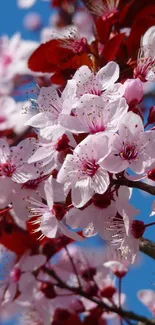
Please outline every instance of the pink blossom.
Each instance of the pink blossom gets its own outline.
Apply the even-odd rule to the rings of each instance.
[[[40,218],[33,222],[36,224],[39,224],[38,229],[42,232],[43,236],[45,236],[49,238],[54,238],[58,235],[58,231],[60,231],[65,235],[76,240],[82,240],[82,237],[76,233],[68,229],[64,222],[63,218],[65,217],[67,211],[66,210],[64,205],[62,204],[54,204],[54,198],[52,182],[52,178],[51,175],[47,181],[45,181],[44,191],[45,189],[45,196],[47,203],[48,204],[45,204],[40,201],[34,199],[30,197],[27,198],[28,204],[27,203],[28,208],[31,213],[28,217],[38,216],[36,217]]]
[[[0,94],[3,95],[7,95],[11,93],[14,87],[14,79],[17,75],[32,74],[32,72],[28,69],[27,64],[27,60],[31,53],[35,50],[39,43],[35,42],[27,41],[23,41],[20,36],[20,34],[15,34],[10,40],[7,36],[3,36],[0,40]]]
[[[59,116],[63,109],[70,107],[75,96],[74,95],[75,91],[73,83],[72,82],[71,86],[69,80],[68,83],[66,87],[62,93],[60,97],[57,91],[53,86],[47,87],[42,87],[37,101],[39,112],[39,113],[34,116],[27,121],[25,125],[30,125],[36,128],[43,129],[43,134],[44,138],[49,139],[50,139],[52,132],[53,126],[58,124],[59,126]]]
[[[46,261],[46,257],[43,255],[34,255],[30,256],[30,252],[26,252],[17,262],[15,256],[6,250],[3,252],[9,256],[6,255],[1,261],[2,265],[1,267],[4,268],[5,265],[5,271],[4,280],[1,280],[2,284],[5,285],[4,301],[5,303],[11,301],[13,301],[16,295],[18,289],[21,293],[26,292],[27,292],[30,296],[36,281],[34,276],[32,272],[40,268]]]
[[[134,77],[137,78],[141,79],[143,82],[148,81],[155,81],[155,72],[154,68],[155,60],[155,26],[152,26],[146,31],[142,39],[141,43],[141,47],[139,51],[138,59],[138,63],[136,68],[134,70]]]
[[[151,165],[151,156],[153,153],[151,148],[153,144],[153,134],[151,131],[147,132],[144,132],[144,127],[141,118],[136,114],[132,112],[128,112],[122,119],[120,123],[119,130],[119,135],[115,133],[111,138],[111,150],[107,158],[100,164],[110,172],[114,173],[118,173],[124,170],[129,167],[130,169],[139,174],[143,173],[145,169],[146,163]]]
[[[30,31],[36,31],[40,29],[42,25],[42,20],[40,15],[36,12],[31,12],[25,16],[23,20],[23,24],[26,29]]]
[[[32,164],[28,164],[27,161],[29,157],[32,153],[34,149],[34,142],[32,138],[28,138],[22,141],[15,147],[9,148],[8,144],[5,140],[1,138],[0,141],[0,185],[2,190],[2,194],[0,200],[0,205],[4,207],[6,203],[6,205],[10,203],[10,199],[12,194],[12,190],[16,187],[15,183],[24,183],[31,179],[38,177],[39,172],[37,167]]]
[[[66,193],[71,188],[72,196],[72,202],[75,207],[81,207],[85,205],[91,198],[94,193],[103,194],[107,190],[109,183],[109,176],[106,170],[100,166],[100,161],[103,160],[107,155],[109,150],[108,143],[108,137],[102,133],[99,133],[95,135],[90,135],[77,146],[73,151],[73,155],[69,154],[67,155],[63,164],[59,172],[57,177],[57,181],[65,185],[65,189]]]
[[[76,92],[77,98],[79,98],[83,95],[85,94],[89,94],[108,97],[109,98],[114,100],[119,97],[122,97],[124,92],[124,88],[122,84],[118,83],[115,84],[115,83],[119,77],[119,65],[112,61],[98,71],[95,75],[87,66],[83,66],[78,69],[74,75],[72,81],[75,80],[77,89]]]
[[[25,8],[23,9],[28,8],[29,8],[35,4],[36,0],[17,0],[17,3],[20,8]]]
[[[138,297],[141,302],[152,312],[153,316],[155,316],[155,293],[154,291],[149,289],[144,289],[146,290],[140,290],[138,293]]]
[[[127,113],[128,106],[123,98],[119,98],[111,102],[107,100],[104,100],[104,97],[100,97],[95,95],[87,94],[82,96],[80,100],[77,103],[77,107],[72,115],[65,114],[65,109],[60,115],[60,122],[62,126],[74,133],[89,133],[93,134],[99,132],[112,130],[113,131],[117,131],[119,122],[122,117]],[[70,112],[71,114],[71,109]]]

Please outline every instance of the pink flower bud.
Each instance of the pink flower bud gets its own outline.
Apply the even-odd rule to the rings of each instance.
[[[130,107],[133,106],[137,105],[141,100],[143,96],[143,86],[141,80],[137,78],[138,79],[127,79],[124,84],[125,88],[124,96],[127,102]]]
[[[26,15],[25,16],[23,20],[23,24],[26,30],[27,29],[29,31],[35,31],[39,30],[42,26],[42,20],[40,14],[33,12],[31,12]]]
[[[105,287],[101,290],[101,293],[100,291],[101,296],[106,298],[111,299],[114,294],[115,292],[116,294],[116,288],[114,286],[110,285],[109,285]]]
[[[149,111],[148,119],[147,120],[148,124],[151,124],[155,123],[155,106],[152,106]]]
[[[56,294],[53,284],[49,282],[50,283],[43,283],[41,287],[41,290],[44,294],[46,298],[50,299],[54,299],[56,296]]]

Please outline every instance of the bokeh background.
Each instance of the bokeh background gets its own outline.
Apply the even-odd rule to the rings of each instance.
[[[43,1],[37,0],[35,5],[30,9],[26,9],[20,10],[17,6],[16,0],[1,0],[0,15],[0,36],[6,34],[11,37],[15,32],[20,32],[23,39],[30,40],[35,40],[39,41],[40,37],[40,31],[32,32],[26,30],[23,25],[23,20],[25,16],[30,12],[37,12],[41,15],[42,19],[42,27],[48,26],[49,19],[52,13],[52,11],[48,1]],[[123,292],[127,294],[126,308],[149,317],[151,317],[151,315],[145,306],[141,304],[137,297],[137,291],[141,289],[154,289],[155,277],[155,266],[154,261],[150,258],[141,254],[140,255],[138,262],[136,266],[132,266],[130,271],[123,281]],[[149,215],[151,211],[151,205],[153,201],[153,197],[149,195],[143,193],[139,190],[134,191],[133,196],[131,201],[135,206],[141,210],[141,214],[139,215],[139,219],[144,221],[145,223],[149,223]],[[100,239],[94,239],[89,240],[88,244],[92,250],[96,250],[101,243]],[[155,235],[155,231],[154,227],[152,227],[147,229],[145,233],[145,237],[154,240]],[[149,108],[154,104],[155,105],[153,98],[148,98],[145,101],[145,106]],[[18,325],[18,316],[16,319],[12,319],[11,322],[7,322],[5,325]],[[0,320],[0,325],[4,325],[4,324]]]

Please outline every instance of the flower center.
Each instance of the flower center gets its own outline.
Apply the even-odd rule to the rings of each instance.
[[[6,163],[0,165],[0,176],[4,176],[11,177],[16,169],[16,166],[10,162],[6,162]]]
[[[132,160],[137,158],[138,154],[136,147],[137,146],[126,144],[125,143],[123,150],[119,153],[121,154],[119,154],[122,159],[127,160]]]
[[[99,167],[99,166],[93,158],[92,160],[84,161],[83,160],[82,166],[82,170],[84,173],[85,174],[86,174],[91,177],[93,177],[96,173]]]
[[[2,58],[2,60],[4,67],[6,67],[12,62],[12,58],[8,55],[4,55]]]
[[[109,205],[110,207],[111,201],[113,198],[113,194],[109,192],[107,192],[103,194],[97,194],[97,193],[93,196],[92,201],[93,199],[93,203],[96,207],[100,209],[104,209],[108,208]]]
[[[147,80],[146,78],[148,73],[150,69],[154,67],[155,63],[155,60],[153,60],[150,58],[142,58],[135,69],[134,70],[134,78],[139,78],[142,82],[146,82]]]
[[[61,221],[63,218],[66,212],[65,208],[66,207],[62,204],[56,203],[58,204],[54,204],[52,209],[52,213],[56,218],[58,221]]]

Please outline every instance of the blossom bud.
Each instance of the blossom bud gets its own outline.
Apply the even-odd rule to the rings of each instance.
[[[83,279],[87,281],[92,280],[96,273],[96,268],[92,267],[87,267],[89,268],[84,268],[80,270],[80,273]]]
[[[85,308],[82,302],[83,301],[77,300],[73,301],[70,305],[71,306],[69,306],[71,311],[77,313],[81,313],[85,312]]]
[[[149,113],[147,121],[148,124],[152,124],[155,123],[155,106],[152,106],[149,111]]]
[[[131,233],[133,237],[137,239],[140,238],[141,238],[145,231],[145,225],[143,221],[138,220],[134,220],[132,223],[131,228]]]
[[[46,298],[50,299],[54,299],[56,297],[56,293],[52,283],[43,283],[41,287],[41,290],[44,294]]]
[[[38,13],[32,12],[29,13],[25,16],[23,20],[23,24],[26,30],[31,31],[36,31],[40,29],[42,25],[41,17]]]
[[[68,320],[71,314],[67,309],[57,308],[54,315],[54,321],[61,322]]]
[[[143,86],[141,81],[138,77],[137,79],[127,79],[124,84],[125,89],[124,96],[127,102],[130,107],[137,105],[141,100],[143,96]]]
[[[111,299],[114,293],[116,293],[116,288],[111,285],[107,285],[109,286],[104,287],[101,291],[100,293],[102,297],[106,298]]]
[[[98,289],[95,283],[90,283],[85,287],[85,291],[88,295],[92,296],[96,296],[98,292]]]

